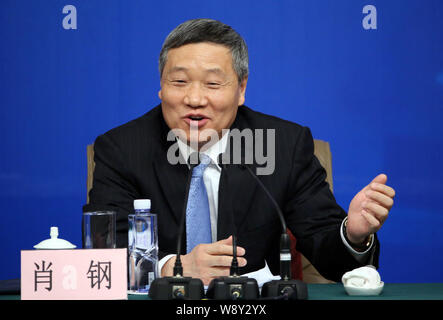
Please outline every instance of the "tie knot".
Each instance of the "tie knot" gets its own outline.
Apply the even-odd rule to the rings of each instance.
[[[203,153],[201,153],[199,154],[200,160],[200,164],[193,169],[193,173],[192,174],[193,177],[200,177],[202,176],[204,171],[211,162],[211,158],[207,155]]]

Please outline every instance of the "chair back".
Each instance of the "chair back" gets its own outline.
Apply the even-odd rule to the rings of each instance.
[[[318,159],[320,163],[325,169],[327,174],[326,181],[328,182],[331,192],[333,192],[333,188],[332,167],[332,155],[330,149],[330,144],[327,142],[322,140],[314,139],[314,153],[315,155]]]
[[[332,155],[330,149],[330,144],[327,142],[322,140],[314,139],[314,154],[318,159],[320,163],[325,169],[327,174],[326,179],[329,185],[331,192],[333,192],[332,160]],[[335,283],[332,281],[328,280],[321,275],[311,263],[307,258],[300,253],[293,251],[292,254],[296,256],[293,260],[297,260],[301,261],[302,270],[301,273],[301,277],[305,283]],[[299,253],[300,257],[296,257]],[[297,267],[294,268],[297,272]]]
[[[94,155],[94,144],[89,144],[91,145],[87,145],[87,202],[85,203],[89,204],[89,193],[92,188],[93,182],[93,173],[95,168]]]

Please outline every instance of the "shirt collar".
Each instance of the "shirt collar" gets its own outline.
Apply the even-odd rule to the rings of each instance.
[[[228,129],[224,134],[221,139],[211,146],[206,150],[202,152],[211,158],[211,164],[214,164],[220,171],[221,169],[218,162],[218,157],[221,153],[225,152],[227,144],[229,133]],[[184,159],[187,160],[192,153],[197,151],[195,150],[178,138],[177,137],[177,141],[180,152]]]

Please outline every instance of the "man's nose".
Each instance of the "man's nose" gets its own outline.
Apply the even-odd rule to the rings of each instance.
[[[184,100],[185,104],[195,108],[198,107],[206,106],[207,102],[206,92],[205,91],[203,87],[198,83],[192,83],[188,88],[185,95]]]

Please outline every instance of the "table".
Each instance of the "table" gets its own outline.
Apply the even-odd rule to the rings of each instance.
[[[382,293],[378,296],[349,296],[340,282],[335,284],[308,284],[308,292],[310,300],[443,300],[443,283],[385,283]]]
[[[341,282],[334,284],[308,284],[308,290],[309,300],[443,300],[443,283],[385,283],[383,291],[379,296],[348,296]],[[20,295],[0,295],[0,300],[20,300]],[[149,300],[149,298],[145,296],[139,296],[129,295],[128,300]]]

